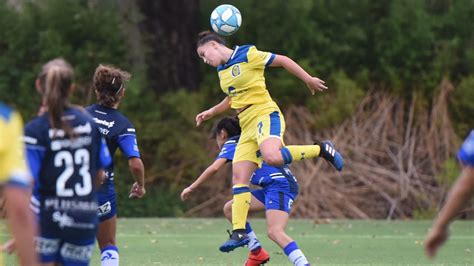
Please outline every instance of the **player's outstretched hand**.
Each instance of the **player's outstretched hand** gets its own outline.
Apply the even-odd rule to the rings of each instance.
[[[145,190],[144,186],[140,186],[136,181],[132,186],[132,187],[130,191],[129,198],[132,199],[141,198],[146,194],[146,190]]]
[[[9,239],[8,241],[1,245],[1,251],[6,253],[11,254],[15,251],[15,241],[12,237],[12,239]]]
[[[425,252],[428,257],[431,258],[435,256],[438,250],[443,244],[447,239],[449,234],[447,228],[443,227],[444,228],[434,227],[433,227],[428,234],[424,244],[425,248]]]
[[[325,85],[325,81],[322,80],[316,77],[311,77],[310,79],[306,81],[306,84],[310,91],[312,95],[319,91],[323,91],[329,88]]]
[[[214,115],[211,109],[206,110],[196,115],[196,126],[199,127],[204,121],[209,119],[213,117]]]
[[[188,199],[191,195],[193,191],[190,187],[188,187],[184,189],[181,194],[181,200],[184,201]]]

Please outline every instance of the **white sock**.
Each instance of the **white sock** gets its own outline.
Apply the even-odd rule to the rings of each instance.
[[[258,239],[257,238],[256,233],[255,235],[254,231],[252,231],[248,233],[247,234],[250,239],[250,243],[249,241],[248,247],[249,251],[252,251],[261,246],[261,245]]]
[[[302,252],[298,247],[296,243],[294,241],[290,243],[284,248],[285,255],[286,254],[291,262],[296,266],[305,266],[310,265],[306,258]]]
[[[117,247],[113,246],[108,246],[102,250],[101,253],[101,266],[118,266],[119,264],[119,255]]]

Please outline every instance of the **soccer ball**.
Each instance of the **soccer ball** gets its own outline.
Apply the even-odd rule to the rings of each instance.
[[[211,14],[210,21],[211,26],[214,31],[218,34],[223,36],[227,36],[231,35],[237,31],[241,25],[242,19],[240,11],[234,6],[228,4],[224,4],[219,6],[215,8]]]

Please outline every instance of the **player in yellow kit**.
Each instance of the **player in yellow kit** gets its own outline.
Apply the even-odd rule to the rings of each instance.
[[[35,265],[37,262],[34,247],[34,218],[29,206],[31,183],[31,179],[26,168],[24,153],[24,146],[21,138],[23,135],[23,129],[21,117],[11,109],[0,103],[0,183],[4,188],[5,205],[8,223],[15,242],[18,258],[20,265]],[[3,260],[0,253],[0,264],[3,265]]]
[[[221,88],[227,96],[222,102],[211,108],[198,114],[196,118],[197,126],[216,115],[231,109],[236,110],[242,132],[235,154],[233,162],[233,195],[232,216],[233,232],[229,240],[220,247],[221,251],[228,252],[236,248],[247,244],[249,240],[245,233],[245,225],[251,197],[249,187],[250,177],[257,167],[261,166],[263,160],[269,165],[278,166],[305,159],[317,157],[322,157],[332,164],[337,170],[341,171],[344,163],[342,157],[330,141],[325,141],[312,145],[298,145],[286,146],[283,141],[285,126],[284,118],[278,106],[272,99],[266,87],[264,73],[266,67],[282,67],[303,81],[307,86],[312,94],[327,89],[323,81],[310,75],[291,59],[285,56],[261,51],[252,45],[237,46],[233,49],[228,48],[220,37],[208,31],[200,34],[197,46],[197,52],[204,62],[217,68]]]

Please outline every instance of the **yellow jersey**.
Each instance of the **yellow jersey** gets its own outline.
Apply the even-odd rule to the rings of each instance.
[[[230,97],[231,103],[231,108],[238,109],[246,107],[255,104],[260,104],[273,101],[266,87],[264,72],[265,68],[272,63],[276,55],[272,53],[260,51],[253,45],[245,45],[243,46],[236,46],[233,53],[228,61],[224,64],[217,67],[221,89]]]
[[[31,179],[26,166],[24,146],[22,138],[23,134],[23,127],[22,120],[19,114],[6,106],[0,103],[0,185],[11,185],[29,188],[31,184]]]

